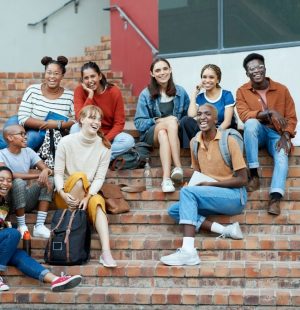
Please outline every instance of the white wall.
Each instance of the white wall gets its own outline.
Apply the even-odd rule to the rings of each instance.
[[[171,62],[175,82],[185,88],[190,95],[196,85],[200,80],[200,72],[202,67],[206,64],[211,63],[220,66],[222,73],[221,85],[223,88],[231,91],[235,97],[236,89],[248,80],[242,65],[243,60],[250,52],[240,52],[242,53],[223,54],[202,56],[175,58],[167,59]],[[274,80],[287,86],[295,102],[297,112],[298,120],[300,120],[300,79],[299,75],[300,69],[300,63],[299,59],[300,51],[300,47],[292,47],[279,49],[259,50],[254,52],[262,54],[265,58],[265,62],[268,76]]]
[[[53,16],[49,18],[46,33],[43,33],[43,28],[42,24],[35,27],[30,27],[26,25],[29,23],[34,23],[40,20],[66,3],[69,0],[0,0],[0,36],[1,40],[0,57],[0,72],[24,72],[41,71],[40,59],[46,55],[54,58],[59,55],[72,56],[81,56],[84,52],[84,47],[99,44],[101,35],[110,35],[110,13],[101,9],[109,6],[109,0],[80,0],[77,13],[75,15],[74,4],[70,4]]]

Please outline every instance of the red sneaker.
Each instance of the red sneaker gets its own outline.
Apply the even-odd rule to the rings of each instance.
[[[83,278],[79,275],[76,275],[72,276],[62,275],[62,276],[55,280],[51,283],[51,290],[55,292],[59,292],[64,290],[73,288],[80,284],[82,279]]]

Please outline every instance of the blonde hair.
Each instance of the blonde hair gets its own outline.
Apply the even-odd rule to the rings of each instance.
[[[79,117],[79,122],[80,128],[82,125],[80,120],[83,118],[90,117],[94,117],[98,115],[99,115],[102,120],[103,116],[103,112],[99,107],[92,105],[88,105],[80,110]],[[106,147],[109,149],[111,148],[111,144],[109,140],[105,137],[101,129],[99,131],[98,129],[98,134],[102,139],[102,141],[105,147]]]

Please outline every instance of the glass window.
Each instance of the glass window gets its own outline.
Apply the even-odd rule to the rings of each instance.
[[[160,53],[171,53],[193,51],[212,49],[216,49],[218,41],[218,27],[217,0],[159,0],[159,49]]]
[[[285,42],[300,41],[300,0],[256,0],[246,1],[224,0],[224,48],[266,44],[280,43]]]
[[[191,0],[159,0],[159,50],[160,54],[180,53],[213,50],[217,51],[230,48],[234,48],[293,42],[300,43],[300,0]],[[219,3],[224,8],[221,17],[218,21],[218,8]]]

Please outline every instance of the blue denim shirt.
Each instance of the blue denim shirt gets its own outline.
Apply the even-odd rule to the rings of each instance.
[[[143,141],[146,133],[155,123],[154,118],[160,118],[161,114],[159,108],[160,96],[156,99],[151,99],[149,90],[146,87],[141,93],[138,100],[134,121],[135,126],[140,133],[140,140]],[[187,111],[189,106],[190,100],[184,88],[180,86],[176,85],[176,94],[174,98],[174,105],[173,116],[176,116],[178,120],[187,115]]]

